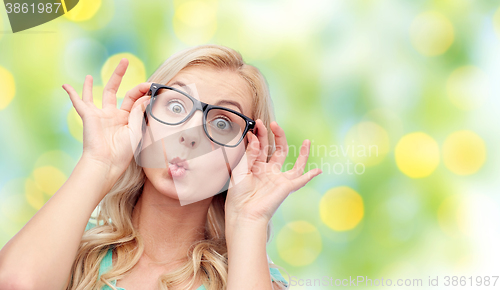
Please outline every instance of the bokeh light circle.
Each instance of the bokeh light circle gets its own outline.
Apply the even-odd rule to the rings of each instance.
[[[6,108],[14,98],[16,90],[14,78],[12,74],[6,69],[0,66],[0,110],[2,110]]]
[[[216,2],[211,2],[199,1],[193,0],[195,1],[186,1],[181,4],[175,9],[175,13],[173,19],[173,28],[176,35],[180,40],[189,45],[193,45],[206,42],[212,38],[217,29],[217,21],[216,17],[217,9]]]
[[[77,161],[67,153],[61,150],[52,150],[44,153],[38,157],[34,165],[34,168],[42,167],[47,166],[52,166],[57,168],[62,171],[65,175],[69,176],[73,171],[77,163]]]
[[[458,175],[469,175],[478,171],[483,165],[486,159],[486,148],[484,140],[474,132],[467,130],[458,131],[451,134],[447,137],[443,145],[443,162],[448,169]]]
[[[39,189],[46,193],[47,195],[51,196],[61,188],[61,187],[67,179],[67,176],[57,168],[50,166],[45,166],[37,168],[33,171],[34,180]]]
[[[345,231],[350,230],[357,226],[364,216],[364,210],[363,199],[356,191],[349,187],[345,186],[333,188],[327,191],[322,198],[319,205],[321,219],[330,229],[337,231]]]
[[[395,158],[397,166],[403,173],[412,178],[420,178],[428,176],[435,170],[439,163],[439,147],[436,141],[428,135],[422,132],[415,132],[403,136],[397,144],[395,148]]]
[[[464,66],[453,71],[447,81],[446,87],[447,95],[451,102],[457,107],[463,110],[470,110],[475,109],[481,106],[487,98],[490,90],[490,86],[487,74],[478,68],[473,66]]]
[[[438,12],[434,11],[429,11],[417,15],[413,21],[410,28],[410,35],[411,41],[416,50],[426,56],[434,56],[442,54],[447,51],[454,41],[454,29],[452,24],[445,16]]]
[[[305,221],[295,221],[287,224],[281,229],[276,238],[278,252],[281,258],[289,264],[295,266],[303,266],[308,265],[314,262],[322,250],[322,241],[321,236],[317,228],[313,225]]]
[[[80,0],[78,4],[72,9],[63,15],[67,18],[72,21],[77,22],[85,21],[91,19],[97,12],[100,8],[103,0]],[[108,1],[110,0],[105,0]]]
[[[119,88],[117,94],[117,99],[124,99],[125,93],[141,83],[146,82],[146,72],[145,67],[142,61],[134,55],[130,53],[120,53],[112,56],[106,61],[101,70],[102,83],[104,87],[105,86],[119,63],[122,58],[127,58],[129,62],[127,69],[123,77]]]
[[[373,122],[361,122],[353,126],[348,132],[345,138],[345,144],[346,150],[350,147],[350,152],[348,155],[351,160],[356,163],[362,163],[366,166],[373,166],[380,163],[385,157],[389,151],[389,136],[385,129]]]

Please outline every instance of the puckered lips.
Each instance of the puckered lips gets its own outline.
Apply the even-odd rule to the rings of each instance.
[[[177,157],[176,157],[168,161],[168,171],[170,175],[174,178],[180,178],[186,175],[186,171],[189,170],[189,166],[187,161],[184,159]]]

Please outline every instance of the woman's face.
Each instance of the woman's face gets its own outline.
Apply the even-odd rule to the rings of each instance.
[[[227,167],[226,158],[232,171],[240,161],[245,162],[244,154],[246,145],[246,138],[236,147],[222,147],[214,143],[207,137],[203,128],[202,112],[198,109],[186,122],[179,125],[169,125],[163,124],[150,117],[148,125],[155,144],[154,157],[162,159],[166,168],[143,168],[147,178],[159,193],[178,200],[183,205],[206,199],[219,193],[228,180],[230,171]],[[167,85],[185,92],[197,99],[208,104],[225,107],[241,113],[252,118],[252,94],[247,82],[236,73],[226,70],[220,71],[204,66],[193,66],[181,70]],[[175,102],[174,105],[168,105],[168,109],[181,111]]]

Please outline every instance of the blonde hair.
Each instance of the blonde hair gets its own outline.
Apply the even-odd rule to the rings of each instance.
[[[96,219],[97,226],[85,232],[78,250],[67,289],[100,289],[105,284],[112,288],[117,289],[109,282],[121,278],[136,265],[144,251],[144,244],[139,232],[134,229],[131,219],[134,207],[142,191],[146,178],[144,171],[132,159],[131,163],[99,205],[99,212]],[[227,47],[216,45],[201,45],[178,52],[167,59],[151,76],[147,81],[166,84],[182,69],[193,66],[208,66],[216,69],[233,71],[246,80],[252,91],[253,119],[261,119],[268,129],[269,144],[268,159],[275,149],[274,136],[270,129],[270,123],[275,118],[267,82],[258,69],[244,62],[240,53]],[[208,210],[205,228],[205,238],[193,244],[187,254],[189,259],[184,265],[170,273],[160,276],[158,283],[159,289],[168,289],[173,286],[189,281],[189,287],[194,286],[196,276],[200,277],[207,290],[218,290],[226,288],[227,278],[227,249],[225,241],[225,222],[224,207],[227,191],[213,197]],[[100,264],[109,249],[115,251],[117,259],[111,270],[101,276],[98,282]],[[267,229],[267,241],[270,241],[272,226],[270,222]],[[283,284],[274,283],[281,288]]]

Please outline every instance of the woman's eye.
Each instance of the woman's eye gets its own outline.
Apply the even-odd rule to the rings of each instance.
[[[222,118],[217,118],[213,120],[212,119],[211,123],[216,129],[221,130],[230,130],[231,128],[231,123],[228,121]]]
[[[178,102],[170,102],[168,105],[169,110],[177,114],[180,114],[185,113],[185,110],[182,104]]]

